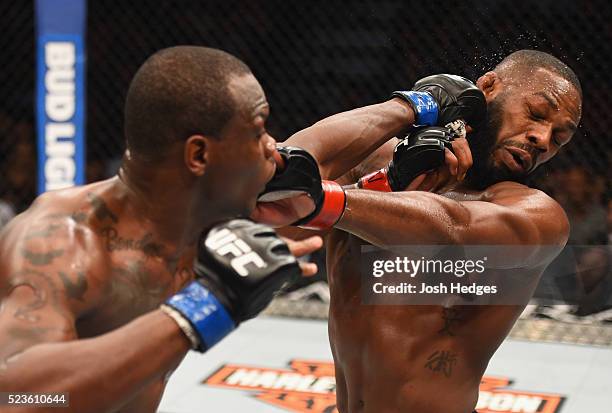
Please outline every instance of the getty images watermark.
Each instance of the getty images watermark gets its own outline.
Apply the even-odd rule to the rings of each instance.
[[[485,265],[488,259],[486,256],[476,260],[468,259],[434,259],[422,257],[418,259],[413,259],[406,256],[397,256],[393,259],[383,259],[375,260],[372,264],[372,277],[381,278],[386,275],[394,274],[412,278],[419,276],[430,278],[417,283],[405,282],[386,284],[383,280],[375,281],[371,288],[374,294],[475,294],[479,296],[485,294],[497,294],[497,286],[479,285],[475,281],[467,285],[460,282],[445,282],[431,283],[431,276],[441,275],[452,276],[459,278],[472,274],[482,275],[486,270]]]
[[[575,259],[559,264],[552,260],[559,255],[560,247],[536,245],[526,246],[486,245],[468,246],[421,245],[417,246],[396,246],[383,249],[372,246],[363,246],[361,257],[362,302],[366,304],[391,305],[526,305],[536,292],[543,293],[553,303],[563,302],[567,297],[555,289],[555,282],[550,282],[551,277],[558,278],[576,273]],[[553,261],[554,275],[547,275],[545,268]],[[572,250],[572,254],[580,257],[580,252]],[[541,283],[543,277],[548,277],[545,283]]]

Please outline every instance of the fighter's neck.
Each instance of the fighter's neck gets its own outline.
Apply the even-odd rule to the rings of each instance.
[[[206,210],[204,206],[195,205],[185,182],[180,182],[180,178],[170,173],[164,173],[163,168],[150,172],[144,172],[139,168],[128,167],[124,164],[119,170],[117,184],[124,191],[131,210],[142,220],[144,220],[151,226],[151,230],[155,233],[165,242],[180,248],[194,243],[203,228],[209,225],[203,213],[197,211]]]

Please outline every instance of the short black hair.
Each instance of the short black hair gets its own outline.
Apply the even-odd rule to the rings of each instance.
[[[228,53],[216,49],[193,46],[178,46],[161,50],[149,57],[136,73],[129,86],[125,106],[125,124],[124,129],[128,148],[132,154],[145,159],[160,159],[169,145],[195,134],[201,134],[218,138],[223,128],[232,117],[236,109],[236,104],[228,88],[228,83],[233,77],[251,74],[250,70],[245,63]]]
[[[495,67],[495,71],[502,74],[509,71],[512,73],[526,69],[541,68],[548,70],[559,75],[570,82],[576,89],[582,98],[582,90],[580,82],[574,71],[567,65],[557,58],[550,54],[541,51],[525,49],[514,52],[506,57]]]

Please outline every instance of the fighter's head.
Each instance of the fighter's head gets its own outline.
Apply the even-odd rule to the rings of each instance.
[[[503,180],[524,181],[528,174],[555,155],[561,147],[569,142],[577,128],[581,116],[582,92],[579,80],[573,71],[561,61],[546,53],[533,50],[520,50],[509,55],[491,71],[478,78],[477,85],[484,92],[488,106],[488,125],[470,136],[470,144],[474,153],[474,165],[470,178],[472,185],[484,187]]]
[[[133,162],[144,163],[167,173],[169,169],[178,173],[177,185],[183,185],[200,202],[205,202],[211,209],[217,207],[227,215],[246,214],[254,207],[257,196],[274,172],[273,154],[276,141],[266,132],[265,121],[269,114],[269,107],[262,88],[247,66],[234,56],[219,50],[201,47],[182,46],[161,50],[149,58],[136,73],[129,87],[125,109],[125,131],[129,158]]]

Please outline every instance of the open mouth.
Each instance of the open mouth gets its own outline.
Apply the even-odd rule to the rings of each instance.
[[[512,160],[516,167],[517,167],[524,172],[528,172],[532,165],[532,158],[530,153],[522,149],[514,147],[507,147],[506,149],[511,156]]]
[[[512,156],[515,162],[520,165],[522,169],[526,169],[522,159],[521,158],[521,157],[515,154],[512,154]]]

